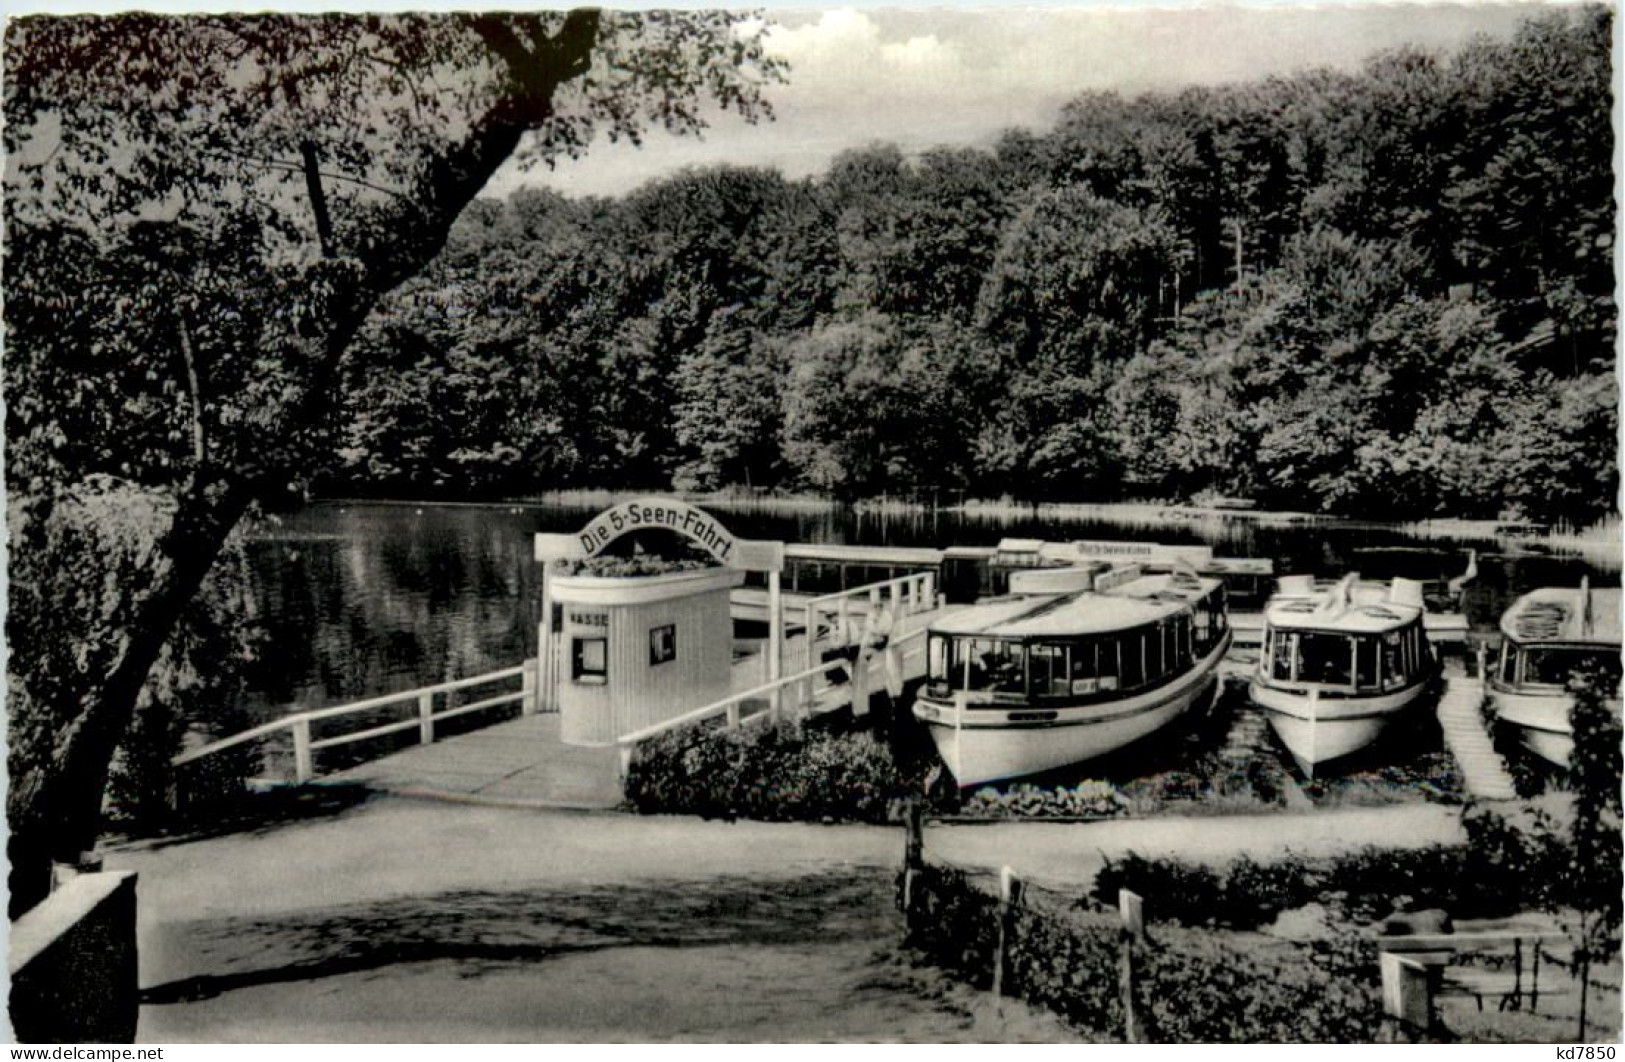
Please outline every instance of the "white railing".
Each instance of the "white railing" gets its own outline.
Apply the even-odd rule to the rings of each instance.
[[[636,745],[672,730],[721,718],[725,729],[732,730],[761,721],[777,722],[785,710],[784,699],[788,695],[792,712],[803,718],[810,716],[829,692],[838,688],[838,684],[820,682],[834,671],[845,672],[847,692],[825,701],[822,710],[832,710],[850,703],[855,714],[862,715],[867,711],[872,685],[872,673],[877,663],[883,668],[883,683],[894,696],[901,692],[907,660],[926,652],[924,627],[900,637],[881,648],[858,652],[855,659],[840,657],[818,663],[794,674],[723,698],[713,703],[621,736],[617,739],[622,775],[625,779]],[[747,702],[766,701],[765,706],[747,714]]]
[[[296,781],[303,784],[316,776],[313,755],[318,750],[414,729],[418,731],[421,745],[434,741],[436,724],[453,718],[501,706],[519,704],[523,715],[538,711],[537,659],[529,659],[520,665],[472,677],[376,697],[344,705],[295,712],[231,736],[179,754],[170,761],[178,767],[287,729],[292,735]],[[313,740],[312,723],[410,702],[417,706],[412,718]],[[451,705],[452,694],[464,689],[515,679],[520,679],[520,689],[459,705]],[[436,696],[445,698],[446,707],[436,712]]]
[[[841,647],[849,645],[867,645],[882,634],[890,635],[903,617],[934,610],[938,607],[935,572],[923,572],[865,585],[811,599],[803,607],[805,638],[803,653],[803,666],[810,667],[816,657],[820,628],[826,626],[829,634],[827,641]]]

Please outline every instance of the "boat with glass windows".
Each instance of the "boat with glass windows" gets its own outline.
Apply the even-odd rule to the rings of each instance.
[[[1362,584],[1354,573],[1333,584],[1318,583],[1310,576],[1286,576],[1265,607],[1263,639],[1259,665],[1249,685],[1250,699],[1265,710],[1272,728],[1306,774],[1367,747],[1423,695],[1439,676],[1439,661],[1424,627],[1425,606],[1420,582],[1396,577],[1390,584]]]
[[[1216,690],[1218,666],[1230,644],[1224,583],[1185,569],[1149,576],[1138,567],[1101,562],[1078,567],[1012,572],[1009,595],[981,602],[941,618],[928,632],[928,678],[915,703],[915,716],[926,724],[943,760],[961,787],[1040,773],[1102,756],[1156,732]]]
[[[1610,680],[1617,695],[1621,674],[1621,592],[1619,588],[1591,589],[1584,580],[1579,587],[1539,588],[1519,597],[1503,615],[1500,625],[1503,637],[1500,655],[1487,684],[1488,697],[1499,725],[1513,728],[1521,742],[1538,756],[1567,770],[1574,744],[1570,715],[1574,697],[1565,689],[1570,675],[1582,666],[1596,667]],[[1610,704],[1617,714],[1620,705],[1616,695]]]

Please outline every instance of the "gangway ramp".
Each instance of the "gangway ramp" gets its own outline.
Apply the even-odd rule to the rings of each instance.
[[[1475,798],[1487,800],[1509,800],[1517,797],[1513,780],[1504,762],[1495,749],[1481,710],[1486,695],[1482,678],[1463,674],[1447,674],[1444,679],[1445,687],[1437,708],[1437,715],[1446,745],[1460,767],[1467,792]]]

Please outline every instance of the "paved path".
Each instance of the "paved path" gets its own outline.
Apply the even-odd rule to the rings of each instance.
[[[108,852],[106,867],[138,871],[141,983],[151,994],[142,1011],[141,1038],[160,1041],[692,1039],[1048,1039],[1077,1035],[1019,1008],[978,1016],[973,992],[936,975],[910,974],[889,892],[904,840],[898,827],[709,822],[691,818],[470,806],[384,796],[332,817],[187,843]],[[1312,855],[1372,844],[1416,845],[1461,838],[1454,809],[1404,805],[1330,813],[1071,824],[937,825],[926,830],[926,857],[992,869],[1008,863],[1032,881],[1082,891],[1107,857],[1135,851],[1223,862],[1243,852],[1260,858],[1289,849]]]

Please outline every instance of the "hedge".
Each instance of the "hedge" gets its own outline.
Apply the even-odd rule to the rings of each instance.
[[[1193,926],[1224,926],[1248,930],[1271,923],[1281,912],[1316,902],[1335,906],[1348,921],[1370,922],[1391,912],[1396,898],[1407,897],[1412,908],[1442,907],[1457,917],[1500,917],[1533,907],[1551,906],[1553,884],[1560,881],[1564,855],[1561,844],[1550,833],[1521,831],[1497,814],[1482,812],[1464,818],[1469,840],[1467,845],[1437,845],[1411,849],[1365,848],[1346,854],[1312,860],[1290,855],[1263,864],[1242,856],[1222,872],[1178,859],[1146,858],[1132,853],[1107,865],[1097,877],[1091,893],[1098,903],[1114,903],[1119,889],[1128,888],[1144,897],[1148,917]]]
[[[1159,925],[1134,945],[1137,1005],[1149,1038],[1161,1042],[1359,1042],[1374,1039],[1380,1018],[1378,968],[1374,942],[1353,937],[1302,943]],[[1005,991],[1101,1034],[1122,1035],[1123,1015],[1117,984],[1121,929],[1115,914],[1045,910],[1023,903],[1012,911],[1006,956]],[[930,866],[914,874],[907,913],[907,942],[929,961],[984,989],[990,987],[997,937],[998,901],[976,887],[962,871]]]
[[[732,730],[694,726],[669,731],[637,746],[624,788],[628,803],[640,813],[678,813],[730,819],[859,821],[877,823],[893,820],[898,802],[920,789],[920,782],[903,773],[887,746],[870,732],[841,732],[788,720],[775,725],[758,725]]]

